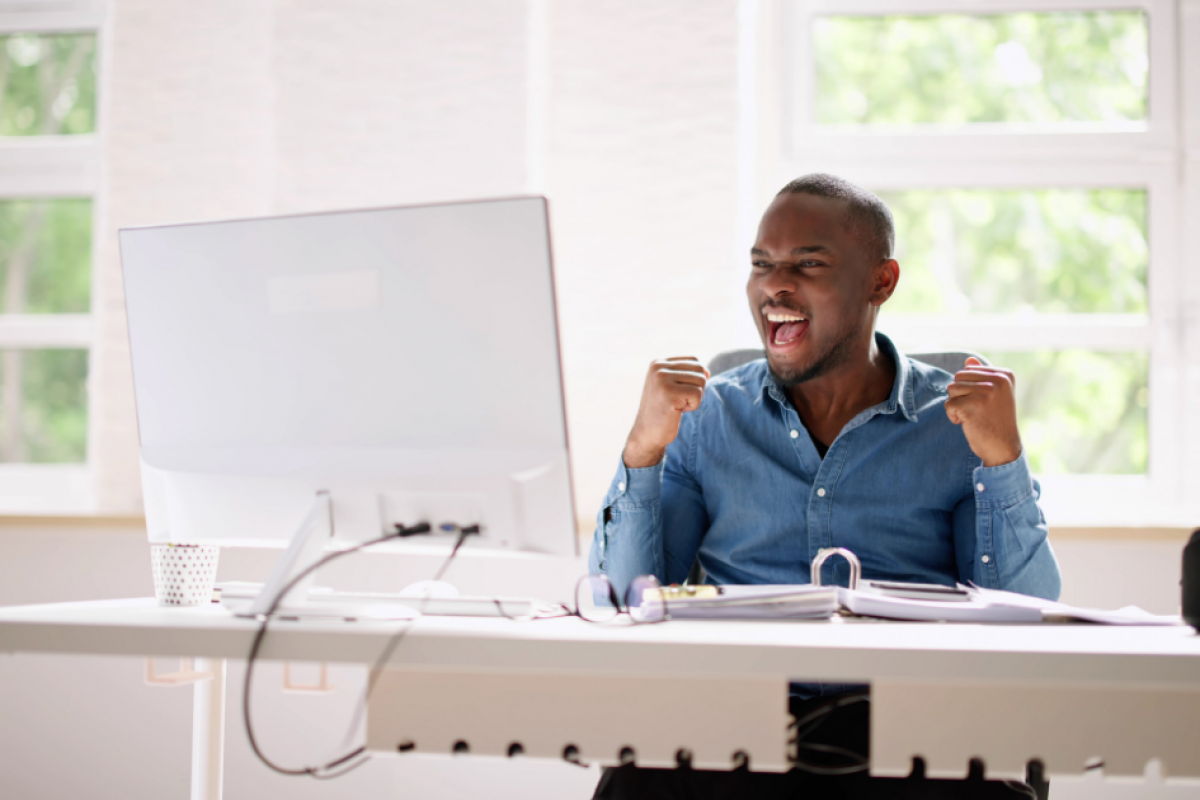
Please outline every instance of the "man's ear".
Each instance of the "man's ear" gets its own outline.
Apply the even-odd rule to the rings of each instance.
[[[896,289],[900,276],[900,267],[896,259],[885,259],[878,263],[873,270],[872,277],[872,289],[870,301],[875,306],[880,306],[890,298]]]

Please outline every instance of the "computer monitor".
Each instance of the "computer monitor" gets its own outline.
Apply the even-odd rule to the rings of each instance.
[[[373,539],[400,526],[439,525],[482,526],[471,547],[577,556],[546,201],[540,196],[125,229],[119,231],[135,390],[146,517],[151,542],[285,547],[322,497],[334,546]]]

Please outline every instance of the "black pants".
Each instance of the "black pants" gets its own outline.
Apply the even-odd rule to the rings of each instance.
[[[899,778],[872,778],[864,771],[839,776],[815,774],[798,768],[782,774],[744,770],[722,771],[641,768],[628,764],[623,766],[605,769],[594,796],[594,800],[781,800],[837,799],[866,800],[1036,800],[1036,793],[1024,783],[969,778],[965,780],[936,780],[917,777]],[[868,755],[869,737],[869,702],[860,702],[837,708],[829,713],[803,739],[818,747],[799,751],[800,758],[828,767],[845,765],[845,758],[822,759],[821,752],[835,750]],[[795,719],[804,719],[830,699],[819,698],[811,700],[793,700],[790,710]]]

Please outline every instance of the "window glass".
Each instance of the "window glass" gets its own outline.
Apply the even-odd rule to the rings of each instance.
[[[1036,312],[1047,313],[1147,313],[1148,252],[1145,190],[955,190],[937,189],[882,194],[894,216],[901,276],[897,291],[884,307],[886,313],[943,314]]]
[[[28,350],[0,350],[0,462],[84,462],[86,453],[88,351],[79,349],[50,349]]]
[[[819,123],[905,125],[920,124],[1097,122],[1124,123],[1147,119],[1148,57],[1147,16],[1141,11],[818,18],[813,31],[816,61],[816,119]]]
[[[93,34],[11,34],[0,39],[0,136],[54,135],[91,133],[95,130],[96,88],[95,54],[97,37]]]
[[[12,314],[53,313],[87,313],[90,307],[92,201],[88,199],[0,200],[0,313]]]
[[[990,352],[985,354],[991,363],[1014,370],[1017,407],[1023,443],[1034,471],[1043,474],[1083,473],[1098,474],[1145,474],[1148,460],[1148,358],[1146,352],[1110,353],[1073,349],[1055,351],[1019,352]]]

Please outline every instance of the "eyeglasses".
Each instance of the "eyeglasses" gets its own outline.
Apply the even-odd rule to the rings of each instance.
[[[634,578],[625,592],[624,603],[619,602],[617,592],[605,574],[585,575],[576,585],[574,615],[587,621],[599,623],[608,622],[622,615],[627,615],[634,624],[655,623],[670,620],[662,585],[658,579],[650,574]]]

